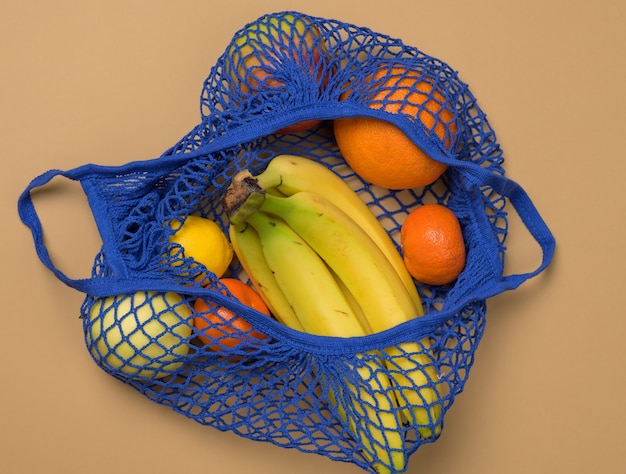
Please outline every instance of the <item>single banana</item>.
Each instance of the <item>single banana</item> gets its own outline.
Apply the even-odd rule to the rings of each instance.
[[[300,156],[283,154],[273,158],[263,172],[256,176],[260,186],[268,191],[274,189],[287,196],[303,191],[308,191],[324,196],[332,196],[333,203],[340,208],[355,221],[376,244],[393,266],[409,294],[413,300],[419,317],[424,314],[422,303],[412,278],[408,271],[394,243],[387,232],[365,203],[344,180],[324,165],[312,159]]]
[[[429,354],[430,342],[424,338],[421,342],[425,347],[421,349],[420,344],[414,342],[402,343],[384,350],[388,357],[385,361],[390,376],[394,383],[394,391],[398,405],[401,409],[410,426],[415,426],[422,439],[428,439],[438,436],[442,429],[442,408],[443,384],[439,383],[440,377]]]
[[[245,222],[240,224],[229,226],[229,237],[234,251],[240,263],[259,294],[274,316],[284,325],[300,331],[305,331],[292,308],[283,293],[265,259],[258,234],[252,226]]]
[[[334,271],[329,267],[333,275],[338,286],[345,295],[347,300],[351,306],[355,314],[359,320],[362,326],[367,334],[372,334],[373,332],[370,325],[365,313],[363,309],[354,296],[345,285],[343,281],[338,277]]]
[[[358,362],[356,366],[346,363],[354,377],[347,376],[345,371],[342,372],[340,382],[332,385],[322,377],[322,384],[327,391],[330,403],[336,406],[340,417],[357,439],[361,440],[363,447],[363,453],[374,469],[379,474],[404,472],[406,468],[406,455],[402,428],[395,397],[379,353],[372,352],[365,354],[356,354]]]
[[[248,217],[247,222],[257,232],[264,258],[282,292],[298,319],[300,327],[310,334],[345,337],[362,336],[367,334],[354,313],[351,304],[337,284],[329,268],[313,249],[283,221],[261,212],[257,212]],[[395,400],[391,394],[391,385],[380,360],[370,354],[357,356],[361,359],[359,365],[350,367],[356,375],[357,382],[336,384],[322,376],[322,382],[328,393],[329,401],[336,406],[340,417],[357,439],[361,441],[365,456],[379,473],[403,472],[406,464],[402,428]],[[268,286],[259,286],[261,293]]]
[[[361,307],[373,333],[381,332],[419,316],[420,312],[402,283],[394,267],[364,230],[344,212],[324,197],[314,192],[300,191],[288,197],[267,195],[260,209],[280,217],[297,233],[325,260]],[[424,351],[417,342],[408,342],[386,349],[389,358],[388,365],[399,405],[403,414],[412,425],[416,426],[422,438],[429,438],[440,433],[441,394],[437,383],[439,379],[432,360],[425,352],[430,348],[428,340],[423,340]]]

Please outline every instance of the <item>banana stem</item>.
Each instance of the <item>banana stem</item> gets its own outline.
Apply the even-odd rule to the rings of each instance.
[[[222,206],[228,217],[231,224],[236,225],[241,224],[258,211],[265,200],[266,194],[265,189],[261,187],[257,179],[246,169],[237,173],[234,177],[222,200]]]

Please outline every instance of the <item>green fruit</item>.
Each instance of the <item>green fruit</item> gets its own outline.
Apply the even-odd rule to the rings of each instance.
[[[285,87],[284,83],[274,75],[285,77],[287,70],[291,74],[298,71],[313,78],[320,88],[325,87],[328,77],[319,64],[327,48],[323,42],[317,41],[320,36],[320,30],[305,17],[296,17],[289,13],[278,16],[265,16],[248,26],[233,38],[224,67],[224,75],[231,80],[231,91],[244,96],[262,91],[266,92]],[[294,124],[277,131],[277,133],[292,133],[308,129],[320,124],[322,120],[314,119]]]
[[[87,332],[88,345],[96,361],[103,366],[114,370],[123,375],[133,378],[163,378],[181,366],[182,362],[174,360],[187,354],[189,350],[188,340],[192,332],[191,321],[192,310],[182,301],[181,296],[175,293],[140,292],[132,294],[114,296],[97,300],[90,311]]]
[[[290,14],[286,14],[280,17],[264,17],[249,26],[233,39],[229,52],[229,60],[225,64],[225,73],[230,75],[240,92],[244,94],[258,91],[263,81],[266,87],[281,87],[283,83],[273,78],[271,71],[280,68],[281,62],[288,61],[299,62],[300,54],[307,58],[308,54],[313,54],[311,70],[320,59],[320,49],[313,47],[314,38],[320,34],[317,28],[311,27],[309,20],[297,18]]]

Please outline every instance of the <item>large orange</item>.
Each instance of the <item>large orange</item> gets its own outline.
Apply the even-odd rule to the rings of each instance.
[[[445,206],[437,204],[425,204],[412,211],[405,220],[401,229],[401,242],[404,261],[408,271],[414,278],[423,283],[435,285],[442,285],[454,281],[459,275],[465,266],[466,256],[464,241],[460,224],[454,213]]]
[[[358,116],[334,120],[335,137],[339,148],[348,165],[364,180],[382,187],[395,190],[415,188],[433,183],[446,170],[447,166],[431,158],[395,125],[387,121],[375,118]],[[453,107],[431,81],[417,71],[401,66],[380,68],[366,80],[367,85],[382,81],[370,95],[369,91],[365,93],[369,108],[386,110],[387,112],[407,114],[420,120],[427,133],[436,135],[449,148],[457,128]],[[351,91],[346,91],[344,98],[350,95]]]
[[[207,303],[202,299],[197,299],[194,304],[194,309],[198,314],[194,317],[193,325],[199,332],[198,338],[213,351],[220,351],[225,347],[232,348],[241,343],[265,339],[266,335],[254,330],[246,320],[224,307],[215,308],[215,303]],[[236,278],[223,278],[219,281],[242,303],[260,312],[269,316],[270,312],[260,296],[249,286]]]

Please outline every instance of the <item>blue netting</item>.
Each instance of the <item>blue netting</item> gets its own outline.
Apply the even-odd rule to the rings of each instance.
[[[87,294],[82,309],[87,348],[102,368],[151,399],[201,423],[249,438],[322,455],[374,471],[363,442],[346,420],[363,418],[355,406],[366,403],[377,376],[398,370],[393,357],[382,350],[411,343],[432,365],[421,369],[431,388],[439,388],[440,397],[423,405],[441,410],[442,420],[466,382],[485,326],[486,298],[515,287],[550,263],[553,240],[522,188],[504,176],[502,151],[486,118],[467,86],[447,64],[399,41],[354,25],[290,12],[262,17],[236,33],[208,75],[201,94],[201,122],[159,158],[113,167],[87,165],[67,172],[51,171],[34,180],[19,201],[23,221],[32,227],[40,258],[66,283]],[[433,287],[415,282],[426,308],[426,315],[385,332],[361,338],[342,339],[301,334],[238,303],[214,276],[168,241],[173,231],[168,223],[194,214],[210,218],[227,230],[228,221],[219,202],[235,173],[243,168],[260,173],[274,156],[285,153],[305,156],[323,163],[349,182],[380,219],[398,245],[401,222],[410,210],[428,201],[446,204],[460,219],[467,248],[467,265],[454,284]],[[450,165],[442,177],[430,186],[393,192],[364,182],[345,163],[333,136],[333,119],[368,115],[391,121],[434,158]],[[58,174],[80,181],[90,202],[104,242],[89,279],[71,280],[53,266],[43,244],[41,230],[29,193]],[[441,137],[437,132],[437,115],[431,128],[416,118],[430,111],[372,96],[372,76],[382,70],[381,81],[403,67],[417,72],[435,86],[427,94],[453,115],[455,124]],[[268,338],[256,339],[216,352],[201,345],[188,322],[198,297],[241,315]],[[512,204],[544,251],[544,260],[537,271],[522,275],[503,276],[508,210]],[[437,440],[439,418],[431,417],[421,424],[408,418],[401,428],[401,466],[423,444]],[[264,45],[264,57],[245,49],[237,39],[253,30]],[[248,280],[236,258],[226,275]],[[288,127],[304,121],[311,127],[291,134]],[[355,376],[358,367],[370,372],[370,380]],[[115,355],[125,349],[134,355],[128,360]],[[381,419],[368,422],[382,426]],[[157,316],[142,320],[150,312]],[[435,436],[423,436],[431,429]]]

